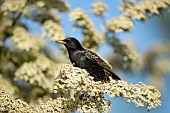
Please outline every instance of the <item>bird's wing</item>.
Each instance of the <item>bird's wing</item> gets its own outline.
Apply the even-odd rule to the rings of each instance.
[[[93,52],[89,50],[85,50],[84,52],[87,59],[88,59],[94,63],[95,63],[108,70],[109,71],[111,71],[111,67],[105,62],[96,54]]]

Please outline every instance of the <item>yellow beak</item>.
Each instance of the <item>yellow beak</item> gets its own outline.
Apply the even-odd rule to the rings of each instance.
[[[62,40],[56,40],[55,42],[62,44],[66,44],[66,42]]]

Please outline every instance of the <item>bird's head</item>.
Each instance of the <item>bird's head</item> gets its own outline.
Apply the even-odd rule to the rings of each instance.
[[[78,40],[74,38],[70,37],[68,38],[67,38],[63,40],[60,40],[54,41],[61,44],[64,44],[68,51],[75,51],[80,50],[84,50],[84,48],[83,48]]]

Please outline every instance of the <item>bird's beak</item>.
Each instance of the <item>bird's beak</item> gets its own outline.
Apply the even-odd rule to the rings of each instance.
[[[62,44],[66,44],[66,42],[62,40],[56,40],[55,42]]]

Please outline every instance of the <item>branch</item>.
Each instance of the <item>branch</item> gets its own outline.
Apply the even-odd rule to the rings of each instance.
[[[129,102],[131,102],[135,103],[136,107],[141,107],[145,105],[143,104],[146,104],[148,109],[154,108],[161,104],[160,97],[161,95],[159,91],[153,86],[147,85],[142,83],[136,84],[132,84],[122,80],[120,81],[116,81],[111,79],[111,81],[107,83],[97,82],[93,81],[93,77],[89,76],[89,75],[85,70],[65,64],[61,68],[57,76],[54,81],[54,93],[57,93],[62,96],[55,99],[49,99],[47,102],[43,103],[37,107],[34,107],[19,99],[15,99],[3,91],[5,90],[0,89],[0,111],[5,112],[27,112],[31,113],[42,112],[71,112],[77,110],[81,112],[110,112],[111,110],[111,102],[107,100],[106,101],[103,94],[107,94],[111,97],[121,97]]]
[[[112,79],[109,83],[107,83],[97,82],[93,81],[93,77],[89,76],[89,75],[85,70],[75,67],[65,64],[67,65],[62,65],[60,71],[59,75],[56,77],[54,87],[54,92],[59,94],[63,97],[67,99],[71,99],[75,101],[73,102],[79,111],[86,112],[94,111],[99,112],[106,112],[110,111],[111,103],[108,101],[104,99],[104,94],[107,94],[111,97],[121,97],[129,102],[131,102],[135,103],[136,107],[141,107],[145,104],[147,105],[147,109],[155,108],[156,106],[161,105],[161,101],[160,100],[161,95],[159,91],[153,86],[147,85],[140,82],[138,83],[140,84],[132,84],[122,80],[120,81],[116,81]]]

